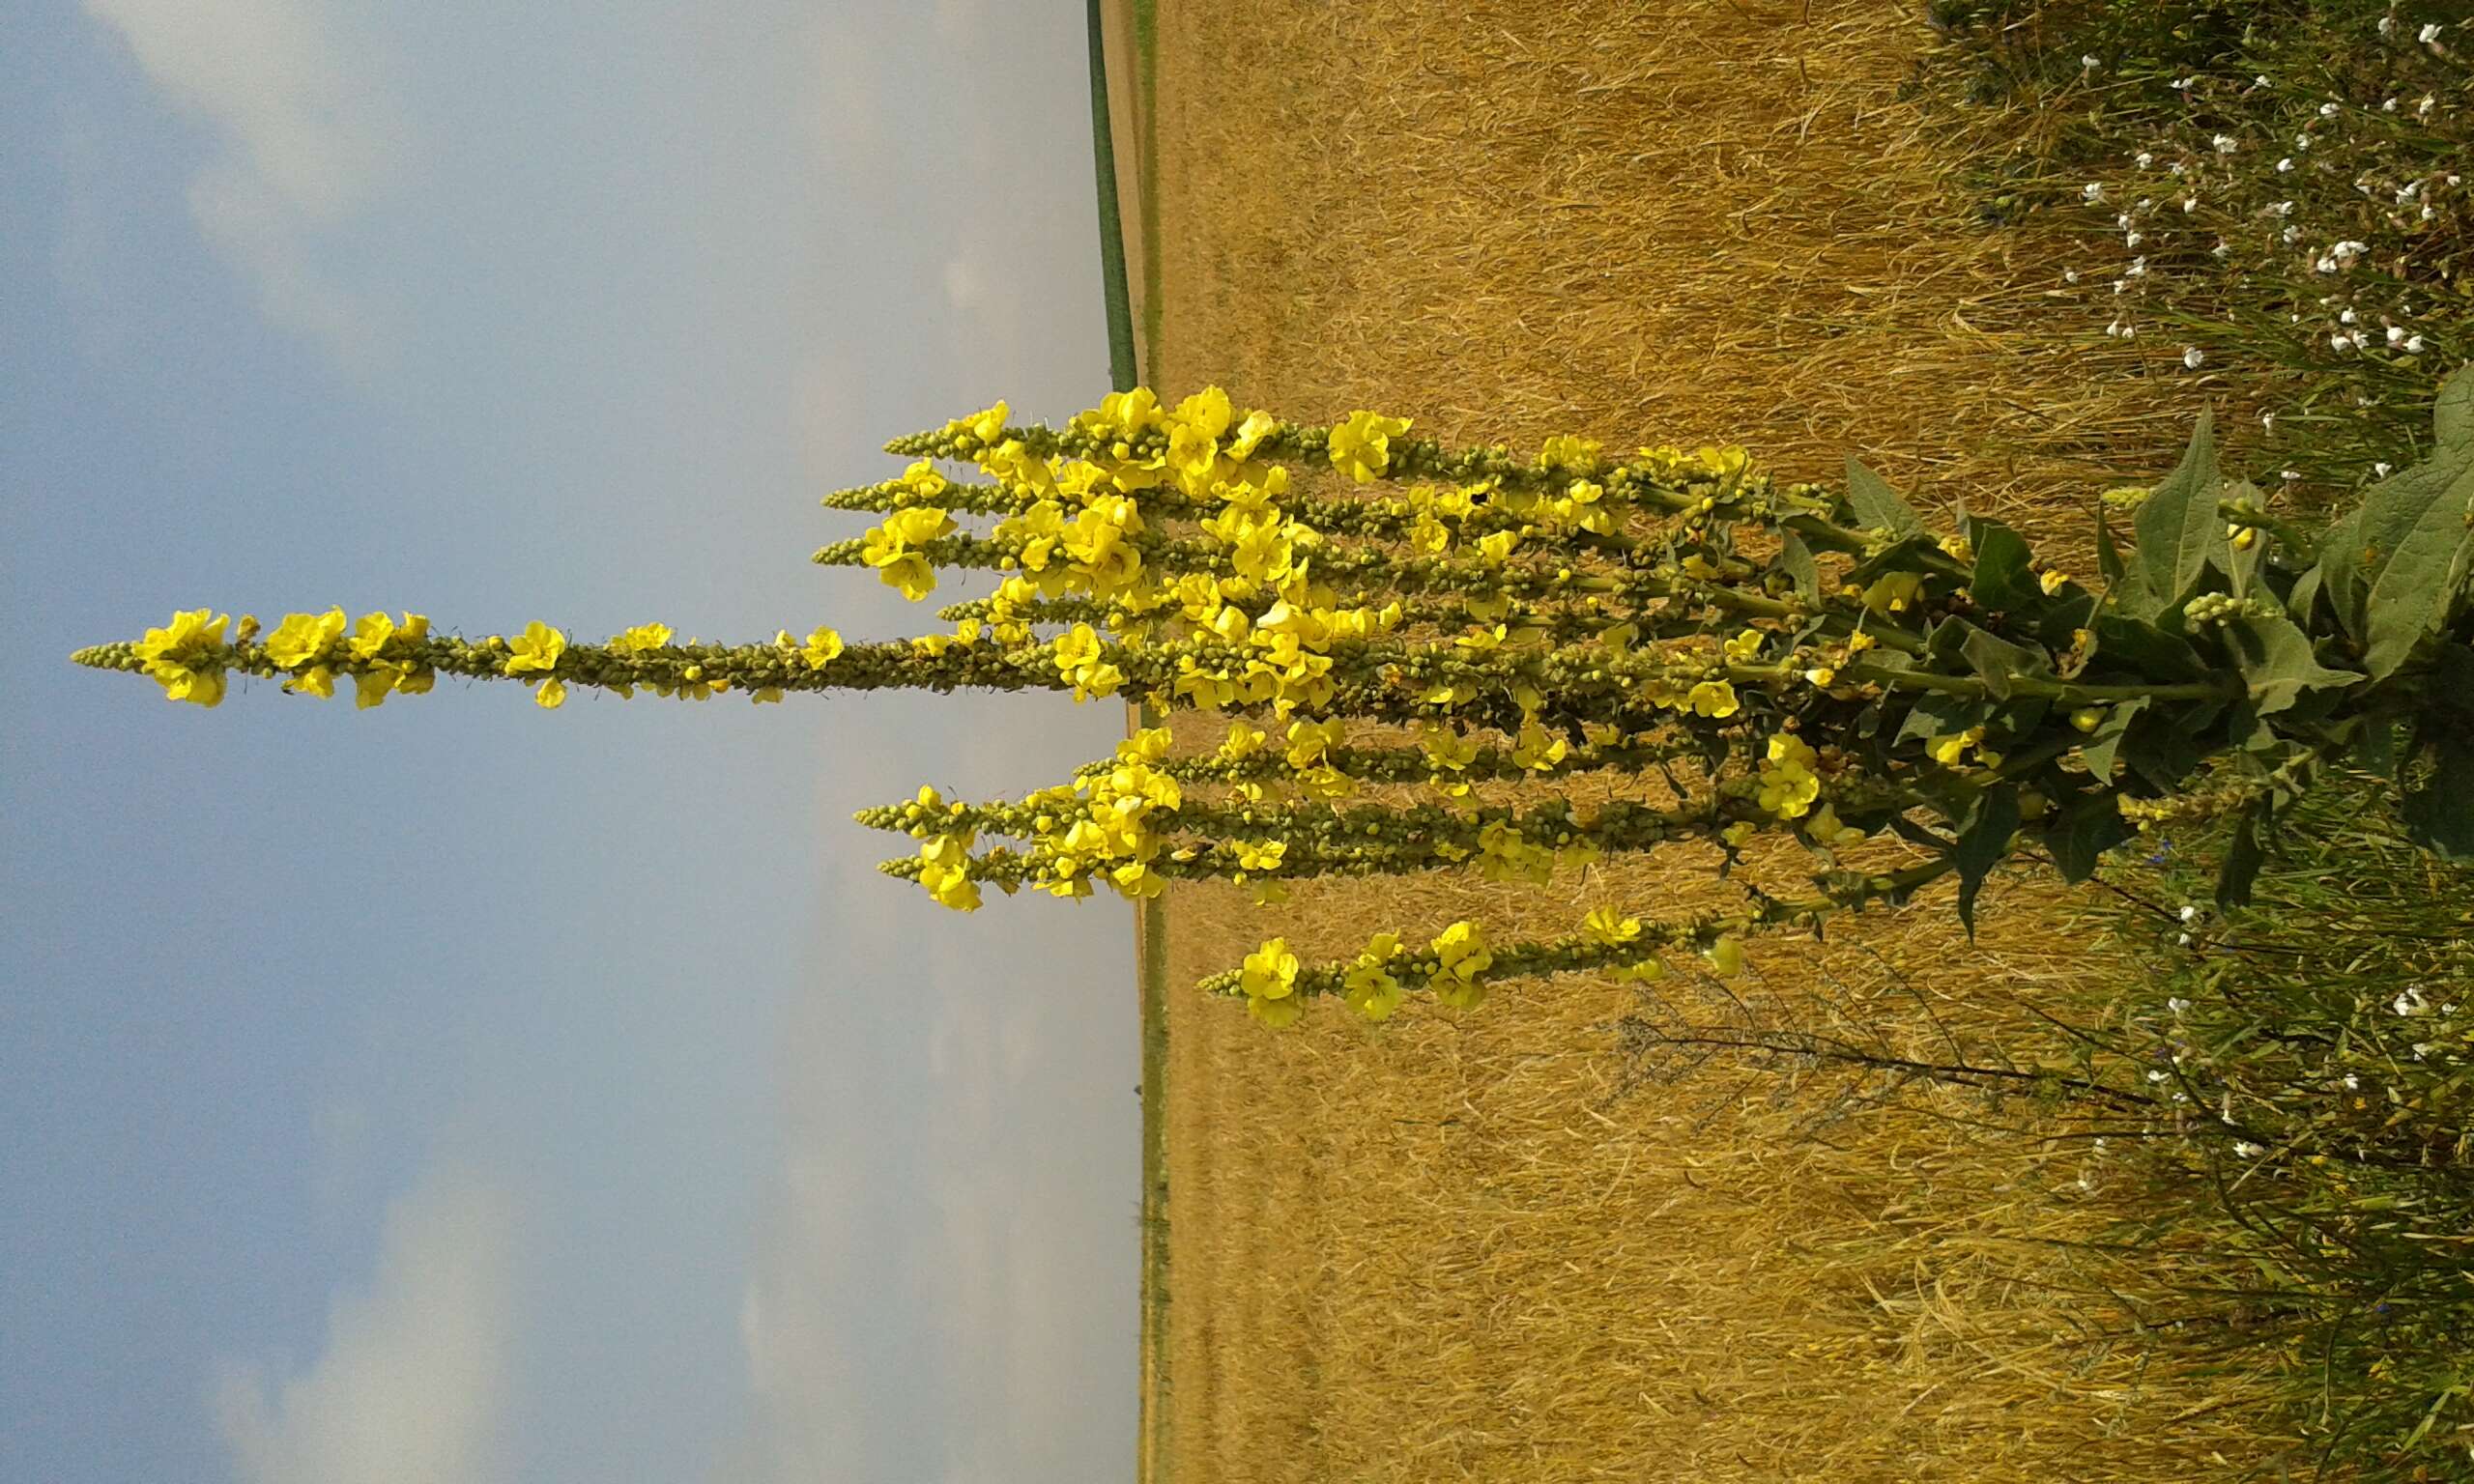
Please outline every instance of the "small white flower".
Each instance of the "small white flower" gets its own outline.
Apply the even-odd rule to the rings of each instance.
[[[2356,324],[2357,319],[2356,312],[2349,308],[2341,312],[2339,318],[2340,324],[2350,325]]]
[[[2121,338],[2128,340],[2135,338],[2135,328],[2128,324],[2124,324],[2121,333]]]
[[[2150,210],[2153,205],[2153,198],[2142,196],[2135,204],[2135,212],[2144,212]]]
[[[2147,272],[2145,258],[2142,256],[2135,259],[2125,271],[2125,278],[2144,277]],[[2138,235],[2133,234],[2135,246]]]
[[[2415,334],[2408,337],[2401,348],[2404,355],[2421,355],[2425,345],[2424,338],[2419,334]]]
[[[2401,1016],[2412,1016],[2424,1013],[2429,1008],[2421,985],[2413,985],[2399,994],[2391,1003],[2392,1012]]]
[[[2125,292],[2128,283],[2123,279],[2115,279],[2113,284],[2113,293],[2118,296]]]
[[[2291,200],[2286,200],[2271,204],[2266,210],[2271,214],[2279,217],[2289,217],[2296,204]]]
[[[2235,153],[2237,147],[2233,137],[2220,133],[2213,136],[2211,143],[2217,153],[2225,155]]]
[[[2168,1080],[2169,1074],[2161,1069],[2152,1069],[2145,1075],[2147,1081],[2151,1084],[2161,1084]]]
[[[2289,245],[2298,241],[2301,234],[2299,228],[2288,226],[2283,230],[2280,236],[2283,243]]]
[[[2421,191],[2423,181],[2417,180],[2406,184],[2399,189],[2395,199],[2400,205],[2411,200]]]
[[[2381,17],[2377,24],[2377,31],[2381,37],[2393,36],[2396,24],[2396,18],[2392,14]]]
[[[2176,1015],[2184,1014],[2191,1008],[2192,1002],[2186,999],[2178,997],[2169,998],[2168,1007],[2170,1012]]]
[[[2261,413],[2260,419],[2264,430],[2272,430],[2276,414],[2273,411]]]
[[[2177,935],[2176,942],[2177,946],[2187,948],[2193,945],[2194,939],[2191,934],[2184,932]]]
[[[2092,54],[2084,54],[2081,59],[2084,70],[2092,71],[2101,65],[2099,58]]]
[[[2194,904],[2187,904],[2179,909],[2179,920],[2186,924],[2197,920],[2201,914],[2200,908]]]
[[[2257,1157],[2263,1152],[2261,1147],[2246,1141],[2236,1141],[2233,1147],[2237,1156],[2247,1158]]]
[[[2331,101],[2322,104],[2318,111],[2319,115],[2323,118],[2335,118],[2342,110],[2337,102]]]
[[[2103,201],[2103,186],[2098,183],[2089,183],[2083,186],[2083,194],[2084,200],[2089,203],[2097,203]]]
[[[2311,148],[2312,142],[2310,137],[2306,134],[2296,134],[2295,139],[2295,149],[2297,153],[2307,152]]]
[[[2275,167],[2279,173],[2289,173],[2293,167],[2293,162],[2289,156],[2279,159]]]
[[[2195,212],[2199,199],[2195,196],[2184,198],[2180,205],[2185,215]]]
[[[2186,173],[2185,167],[2181,162],[2175,161],[2168,165],[2168,172],[2174,177],[2181,177]]]
[[[2381,105],[2382,112],[2393,113],[2397,112],[2399,100],[2393,97],[2384,100]]]
[[[2384,478],[2392,471],[2392,466],[2388,463],[2383,461],[2374,463],[2374,477]]]
[[[2270,85],[2270,79],[2264,74],[2257,74],[2254,79],[2256,85],[2264,87]]]
[[[2330,347],[2332,351],[2342,353],[2349,349],[2352,343],[2351,337],[2347,334],[2340,332],[2332,334],[2329,338]]]
[[[2401,344],[2405,337],[2406,332],[2400,327],[2391,325],[2387,328],[2385,334],[2386,339],[2389,345],[2394,346]]]
[[[2425,44],[2430,44],[2437,40],[2443,28],[2440,23],[2432,22],[2423,26],[2417,38],[2418,42]]]
[[[2143,151],[2136,157],[2136,166],[2143,171],[2152,165],[2154,158],[2153,153]]]
[[[2358,1075],[2349,1073],[2344,1077],[2344,1086],[2350,1091],[2359,1090],[2360,1082]]]
[[[2125,247],[2131,249],[2137,249],[2143,242],[2143,235],[2135,231],[2127,234],[2125,238]]]
[[[2104,1136],[2098,1136],[2092,1142],[2092,1148],[2099,1152],[2106,1150],[2108,1142]]]
[[[2297,471],[2290,470],[2280,471],[2280,478],[2287,482],[2298,482],[2302,477]]]
[[[2122,230],[2128,230],[2132,219],[2130,214],[2126,212],[2116,214],[2116,228]]]
[[[2425,1060],[2430,1052],[2438,1048],[2435,1042],[2417,1042],[2412,1045],[2412,1053],[2415,1060],[2420,1061]]]
[[[2432,95],[2427,94],[2418,101],[2416,112],[2418,117],[2428,117],[2435,105],[2435,99]]]
[[[2076,270],[2065,270],[2064,276],[2066,283],[2075,284],[2080,281],[2080,275]]]
[[[2431,220],[2435,214],[2434,207],[2425,204],[2420,210],[2419,219],[2425,221]]]
[[[2181,360],[2187,369],[2196,369],[2201,366],[2204,358],[2202,352],[2197,348],[2186,348]]]

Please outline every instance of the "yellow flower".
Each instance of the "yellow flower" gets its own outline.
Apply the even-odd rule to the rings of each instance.
[[[624,652],[640,653],[666,646],[674,633],[668,626],[658,623],[648,623],[628,628],[609,641],[607,647]]]
[[[1228,440],[1225,451],[1230,458],[1241,461],[1251,458],[1263,440],[1279,428],[1278,420],[1262,411],[1252,411],[1248,414],[1239,425],[1235,435]]]
[[[1294,1024],[1303,1014],[1302,1001],[1294,996],[1275,999],[1251,995],[1248,999],[1248,1013],[1270,1029],[1284,1029]]]
[[[210,707],[221,701],[225,684],[220,659],[223,647],[222,636],[230,615],[213,616],[210,609],[177,612],[169,628],[149,630],[134,650],[146,663],[146,672],[164,687],[167,700],[185,700]]]
[[[1133,900],[1145,900],[1161,896],[1167,882],[1146,864],[1138,861],[1126,863],[1110,870],[1110,880],[1123,897]]]
[[[2070,580],[2066,573],[2058,569],[2052,569],[2043,573],[2039,579],[2042,591],[2049,596],[2057,595]]]
[[[1438,969],[1429,979],[1429,985],[1442,1003],[1458,1010],[1474,1009],[1485,997],[1486,985],[1479,976],[1494,962],[1481,928],[1465,919],[1452,925],[1430,944],[1438,958]]]
[[[1729,662],[1740,664],[1747,664],[1757,657],[1765,637],[1758,629],[1746,628],[1735,638],[1724,642],[1724,651]]]
[[[1722,977],[1732,977],[1741,972],[1745,964],[1743,948],[1740,940],[1731,934],[1719,937],[1708,951],[1708,956],[1714,970]]]
[[[1267,739],[1265,732],[1252,727],[1241,718],[1232,721],[1220,750],[1222,756],[1231,760],[1241,759],[1257,752]]]
[[[296,673],[286,682],[285,689],[296,694],[304,693],[331,699],[333,692],[333,672],[329,666],[319,665]]]
[[[1768,748],[1768,762],[1759,773],[1757,800],[1761,808],[1777,817],[1793,818],[1804,815],[1819,796],[1819,781],[1811,770],[1818,760],[1815,751],[1794,735],[1783,733],[1770,737]]]
[[[1595,473],[1600,467],[1602,445],[1596,442],[1569,435],[1551,435],[1544,440],[1539,465],[1547,469],[1581,474]]]
[[[1809,838],[1820,844],[1830,847],[1846,847],[1860,842],[1865,837],[1863,831],[1845,824],[1835,815],[1834,806],[1826,803],[1806,818],[1804,829]]]
[[[1878,614],[1896,614],[1905,612],[1914,604],[1921,595],[1924,581],[1922,575],[1913,572],[1893,572],[1880,577],[1864,589],[1861,598],[1864,607]]]
[[[384,611],[366,614],[356,623],[347,646],[352,657],[365,661],[378,658],[387,641],[394,634],[394,623]]]
[[[1945,766],[1958,766],[1966,751],[1971,748],[1980,748],[1986,729],[1981,727],[1972,727],[1959,733],[1932,738],[1928,744],[1928,750],[1934,760]]]
[[[510,675],[534,671],[553,671],[567,644],[562,632],[535,620],[529,623],[524,633],[509,642],[510,657],[503,666],[503,672]]]
[[[1731,684],[1723,680],[1700,682],[1692,687],[1686,697],[1686,704],[1695,714],[1713,719],[1721,719],[1735,714],[1740,708],[1739,699]]]
[[[387,665],[353,673],[356,690],[356,709],[365,709],[379,706],[404,676],[401,670]]]
[[[535,693],[535,700],[542,708],[555,709],[562,704],[566,695],[565,682],[553,677],[541,681]]]
[[[845,648],[844,641],[837,631],[828,626],[820,626],[809,635],[800,654],[811,670],[820,670],[842,654]]]
[[[1386,417],[1368,411],[1357,411],[1331,430],[1326,447],[1333,467],[1359,483],[1369,482],[1387,472],[1390,463],[1389,439],[1405,434],[1411,426],[1411,419]]]
[[[1297,956],[1288,947],[1283,936],[1267,941],[1244,959],[1241,974],[1241,988],[1250,998],[1276,1000],[1293,995],[1300,966]]]
[[[1583,926],[1588,934],[1606,946],[1619,946],[1635,940],[1642,933],[1642,925],[1637,918],[1623,916],[1612,905],[1602,905],[1593,910],[1585,919]]]
[[[990,408],[964,420],[964,426],[973,437],[986,443],[994,443],[1000,439],[1010,414],[1010,405],[1001,399]]]
[[[1386,932],[1376,934],[1344,975],[1344,1002],[1370,1020],[1380,1021],[1389,1017],[1404,999],[1405,988],[1387,964],[1401,952],[1400,941],[1395,933]]]
[[[311,663],[330,652],[346,628],[346,617],[339,606],[323,614],[291,614],[266,642],[265,648],[269,658],[281,668],[292,670]]]
[[[1241,870],[1252,872],[1270,872],[1279,870],[1284,858],[1287,842],[1278,840],[1259,842],[1235,842],[1235,849]]]
[[[936,587],[936,578],[926,558],[915,554],[905,554],[878,565],[879,578],[884,585],[898,588],[907,600],[915,602],[923,599]]]

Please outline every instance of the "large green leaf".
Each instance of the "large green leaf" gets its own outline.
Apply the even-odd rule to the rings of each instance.
[[[2474,551],[2474,364],[2454,375],[2438,394],[2435,447],[2430,457],[2373,487],[2362,507],[2355,538],[2368,555],[2366,576],[2366,666],[2373,679],[2384,678],[2402,666],[2415,645],[2445,623],[2463,595],[2465,567]]]
[[[2247,684],[2251,702],[2262,718],[2292,707],[2304,690],[2352,686],[2365,678],[2355,671],[2328,670],[2318,664],[2310,638],[2280,610],[2264,617],[2243,616],[2225,623],[2227,643]]]
[[[2151,616],[2177,604],[2196,587],[2213,558],[2221,560],[2225,548],[2224,521],[2217,511],[2223,489],[2216,463],[2211,415],[2203,411],[2182,461],[2139,507],[2135,527],[2137,546],[2126,580],[2125,603],[2139,616]]]
[[[1820,576],[1814,556],[1802,539],[1793,531],[1786,531],[1775,566],[1787,575],[1797,595],[1808,602],[1817,601],[1820,593]]]
[[[1971,941],[1975,932],[1974,905],[1982,884],[1994,867],[2006,855],[2020,823],[2018,789],[2013,785],[2001,785],[1979,792],[1963,820],[1951,854],[1960,877],[1957,910]]]
[[[1926,534],[1924,526],[1916,511],[1879,475],[1851,456],[1846,462],[1850,500],[1858,521],[1867,528],[1884,528],[1900,538]]]
[[[2403,792],[2401,813],[2412,840],[2449,860],[2474,860],[2474,734],[2457,726],[2444,723],[2423,728],[2424,757],[2430,771],[2413,768]]]
[[[2041,836],[2065,880],[2076,884],[2091,875],[2103,853],[2129,839],[2134,831],[2120,813],[2115,794],[2109,788],[2088,793],[2057,812]]]
[[[2037,581],[2030,573],[2031,553],[2025,540],[2007,527],[1997,522],[1977,520],[1974,524],[1975,561],[1969,594],[1981,609],[1998,613],[2031,604],[2045,597]]]

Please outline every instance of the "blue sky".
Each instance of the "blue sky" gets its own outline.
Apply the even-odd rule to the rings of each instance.
[[[1089,1479],[1131,1466],[1135,1425],[1139,1066],[1128,909],[1007,899],[962,918],[871,870],[889,846],[848,816],[928,783],[981,797],[1050,783],[1121,734],[1121,714],[1041,697],[795,699],[781,707],[578,696],[548,713],[516,688],[454,686],[365,712],[252,684],[214,710],[166,703],[148,681],[71,668],[68,651],[164,623],[173,610],[415,609],[471,634],[545,621],[592,637],[653,619],[704,638],[758,639],[825,621],[872,637],[932,625],[863,575],[812,568],[809,551],[860,528],[817,497],[898,471],[879,442],[996,399],[1054,420],[1106,392],[1080,5],[351,4],[336,0],[95,0],[21,10],[1,59],[0,356],[1,886],[0,1478],[295,1481]]]

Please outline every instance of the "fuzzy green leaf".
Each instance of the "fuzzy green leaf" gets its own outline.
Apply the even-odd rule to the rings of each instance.
[[[2221,560],[2226,550],[2223,518],[2217,513],[2223,486],[2216,466],[2211,414],[2204,410],[2181,462],[2139,507],[2135,525],[2137,549],[2131,559],[2124,601],[2139,616],[2150,616],[2175,605],[2196,588],[2213,559]]]
[[[1990,612],[2001,612],[2028,605],[2044,596],[2030,570],[2031,552],[2023,537],[1998,522],[1975,521],[1975,563],[1969,593],[1979,607]]]
[[[2251,900],[2252,888],[2264,858],[2258,840],[2258,813],[2247,811],[2236,824],[2221,867],[2215,899],[2220,909],[2245,905]]]
[[[2438,394],[2435,447],[2430,457],[2372,488],[2360,511],[2357,540],[2370,556],[2365,577],[2366,666],[2373,679],[2384,678],[2401,667],[2417,643],[2446,623],[2462,598],[2465,568],[2474,549],[2474,364],[2453,376]]]
[[[2251,700],[2258,716],[2269,716],[2293,706],[2304,690],[2345,687],[2359,683],[2365,677],[2353,671],[2329,670],[2319,665],[2308,636],[2280,611],[2266,617],[2240,617],[2225,624],[2227,643],[2248,686]]]
[[[1886,528],[1897,537],[1923,536],[1925,528],[1917,512],[1880,476],[1851,456],[1846,463],[1850,500],[1858,522],[1865,527]]]
[[[2091,875],[2104,853],[2129,839],[2134,832],[2121,815],[2113,790],[2102,788],[2068,805],[2046,828],[2041,838],[2066,881],[2076,884]]]
[[[1971,941],[1975,931],[1975,902],[1982,884],[1994,867],[2007,854],[2020,822],[2018,788],[2006,785],[1988,789],[1976,796],[1960,828],[1951,855],[1960,876],[1958,910]]]
[[[1817,601],[1820,590],[1820,575],[1814,556],[1802,539],[1792,530],[1784,534],[1776,563],[1778,569],[1787,574],[1798,596],[1809,602]]]
[[[2108,709],[2104,718],[2081,748],[2082,755],[2094,777],[2102,783],[2112,778],[2116,753],[2139,714],[2148,703],[2148,697],[2139,697],[2115,704]]]

